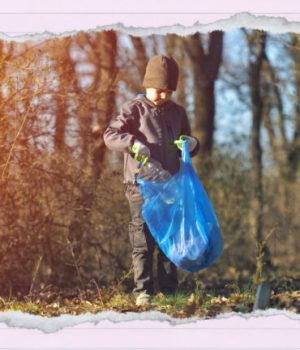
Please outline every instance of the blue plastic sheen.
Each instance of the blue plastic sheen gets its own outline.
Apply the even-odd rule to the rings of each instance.
[[[182,158],[179,172],[164,182],[155,182],[145,181],[139,177],[137,179],[140,191],[144,199],[142,207],[142,215],[151,233],[159,246],[164,253],[177,267],[190,272],[194,272],[207,267],[213,263],[220,255],[223,249],[223,241],[220,229],[216,215],[206,192],[196,174],[192,165],[188,148],[188,142],[184,140],[182,150]]]

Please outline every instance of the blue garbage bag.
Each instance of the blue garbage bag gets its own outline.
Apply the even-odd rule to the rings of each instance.
[[[142,215],[151,233],[159,246],[166,256],[178,267],[190,272],[194,272],[207,267],[213,263],[220,255],[223,249],[223,241],[218,221],[207,194],[196,174],[193,168],[190,157],[187,140],[183,144],[181,165],[179,172],[164,182],[148,181],[139,176],[137,180],[139,188],[144,200],[142,207]]]

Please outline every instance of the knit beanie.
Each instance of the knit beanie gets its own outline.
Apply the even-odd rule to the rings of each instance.
[[[156,55],[150,59],[147,65],[145,74],[143,82],[143,86],[146,88],[150,88],[163,89],[175,91],[177,86],[179,71],[178,66],[176,62],[172,57],[163,55]]]

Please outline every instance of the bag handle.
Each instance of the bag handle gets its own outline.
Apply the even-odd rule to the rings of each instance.
[[[182,145],[182,159],[184,163],[191,163],[191,159],[188,145],[188,140],[183,140]]]

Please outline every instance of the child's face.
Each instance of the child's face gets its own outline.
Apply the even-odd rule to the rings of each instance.
[[[172,92],[171,90],[158,89],[154,88],[147,88],[146,91],[146,97],[152,102],[156,105],[161,105],[166,102],[171,98]]]

